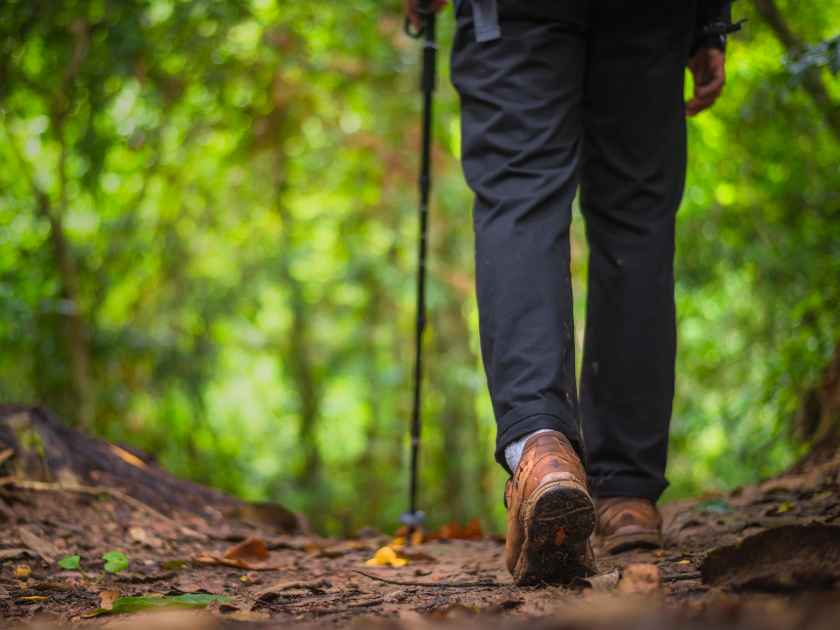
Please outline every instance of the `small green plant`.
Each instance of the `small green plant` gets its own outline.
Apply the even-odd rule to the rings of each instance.
[[[67,570],[80,570],[80,555],[68,555],[61,559],[58,563],[61,568]]]
[[[111,573],[118,573],[128,568],[129,564],[128,557],[123,552],[114,550],[106,553],[101,558],[105,560],[104,571]]]

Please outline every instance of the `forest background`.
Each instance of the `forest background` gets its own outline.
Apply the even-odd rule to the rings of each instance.
[[[317,530],[337,534],[372,525],[392,530],[405,506],[413,344],[419,126],[418,45],[403,34],[400,0],[315,3],[269,0],[7,0],[0,4],[0,402],[43,402],[76,427],[153,454],[172,472],[251,499],[273,500],[305,513]],[[726,93],[714,109],[689,122],[690,168],[678,229],[677,284],[680,343],[667,498],[725,490],[786,468],[824,432],[812,413],[840,340],[840,0],[806,3],[789,0],[741,0],[734,10],[748,25],[729,44]],[[457,99],[448,79],[447,56],[454,26],[450,7],[439,19],[442,53],[436,115],[421,502],[434,524],[480,517],[488,531],[503,527],[502,472],[492,459],[495,428],[480,362],[473,282],[471,199],[460,171]],[[577,216],[572,239],[578,345],[585,311],[587,256],[582,221]]]

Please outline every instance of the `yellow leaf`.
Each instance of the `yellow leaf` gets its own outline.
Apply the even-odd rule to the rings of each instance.
[[[25,579],[30,577],[32,570],[28,565],[18,565],[15,569],[15,577]]]
[[[121,459],[127,463],[138,468],[145,468],[148,466],[140,458],[126,450],[114,444],[109,444],[110,449]]]
[[[405,538],[402,536],[398,536],[393,539],[389,545],[392,549],[397,549],[401,548],[405,546]]]
[[[399,557],[394,549],[390,546],[384,546],[375,553],[374,557],[366,561],[366,565],[371,566],[389,566],[397,568],[404,566],[408,563],[407,559]]]

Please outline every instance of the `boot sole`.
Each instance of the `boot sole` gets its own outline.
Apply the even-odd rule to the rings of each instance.
[[[596,522],[595,509],[592,499],[582,486],[568,481],[556,481],[539,488],[523,507],[525,539],[513,572],[514,581],[519,585],[530,585],[551,582],[567,583],[579,577],[584,577],[594,572],[591,555],[588,551],[588,541]]]

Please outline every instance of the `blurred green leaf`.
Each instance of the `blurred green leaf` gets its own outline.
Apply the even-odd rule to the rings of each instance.
[[[60,567],[66,570],[78,570],[80,567],[80,555],[68,555],[61,559],[58,563]]]
[[[106,553],[101,558],[105,560],[104,569],[106,572],[113,573],[118,573],[128,568],[129,564],[128,557],[123,552],[114,550]]]

